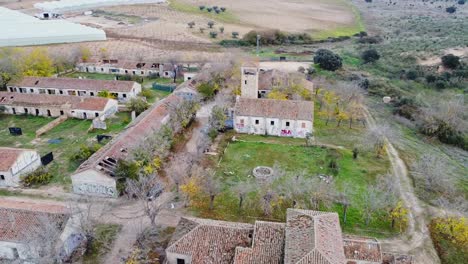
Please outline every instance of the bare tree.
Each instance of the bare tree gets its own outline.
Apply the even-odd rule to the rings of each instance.
[[[349,186],[350,185],[344,185],[342,189],[336,192],[335,199],[335,200],[338,204],[342,205],[343,209],[343,222],[346,223],[347,221],[347,215],[348,209],[351,205],[351,196],[352,196],[354,192],[353,191]]]
[[[191,169],[194,164],[193,156],[188,153],[184,153],[171,160],[170,165],[166,170],[167,174],[175,185],[176,187],[176,192],[178,195],[179,191],[179,187],[190,174]]]
[[[144,213],[148,217],[150,221],[152,226],[157,225],[155,221],[156,217],[159,213],[163,206],[165,201],[156,198],[162,195],[164,190],[164,186],[159,180],[157,174],[153,174],[146,176],[140,175],[138,180],[127,179],[126,186],[126,191],[130,198],[135,198],[139,201],[143,208]]]
[[[328,207],[333,201],[334,194],[335,190],[334,182],[328,182],[317,177],[313,177],[308,183],[310,198],[311,207],[315,210],[319,210],[321,203]]]
[[[380,195],[380,190],[374,185],[369,185],[366,191],[362,193],[361,198],[363,202],[363,217],[364,215],[366,225],[370,225],[369,224],[373,217],[375,212],[384,207],[384,201],[382,195]]]
[[[209,210],[213,210],[214,208],[214,203],[215,199],[217,196],[221,191],[221,185],[220,181],[216,178],[216,176],[214,172],[208,172],[203,179],[203,189],[205,193],[209,196],[210,201],[209,206]]]
[[[451,172],[451,168],[437,156],[430,154],[424,154],[417,162],[413,164],[413,174],[416,176],[417,182],[420,182],[425,192],[422,194],[427,198],[433,196],[430,194],[438,193],[445,194],[450,192],[453,188],[453,182],[449,175]]]
[[[231,188],[231,191],[237,195],[239,199],[239,210],[242,210],[243,205],[247,195],[253,190],[252,185],[252,183],[246,182],[245,181],[243,182],[238,183]]]
[[[380,158],[384,155],[385,149],[386,141],[396,138],[396,133],[389,125],[383,124],[385,125],[376,125],[368,128],[365,136],[362,143],[365,147],[373,148],[377,157]]]

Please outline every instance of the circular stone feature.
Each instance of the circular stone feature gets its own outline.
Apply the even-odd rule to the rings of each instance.
[[[260,166],[255,168],[254,167],[253,174],[257,179],[263,180],[267,179],[272,176],[274,171],[273,170],[272,168],[264,166]]]

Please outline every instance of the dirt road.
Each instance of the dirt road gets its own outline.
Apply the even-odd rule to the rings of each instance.
[[[415,264],[441,263],[433,245],[427,226],[428,211],[425,204],[416,197],[414,189],[410,179],[406,165],[400,157],[398,152],[389,140],[385,139],[387,146],[387,152],[392,168],[394,179],[397,184],[401,198],[408,209],[409,207],[408,224],[408,229],[404,235],[395,239],[385,239],[380,241],[383,250],[387,252],[398,252],[413,255]],[[376,122],[366,109],[367,120],[370,127],[376,127]]]

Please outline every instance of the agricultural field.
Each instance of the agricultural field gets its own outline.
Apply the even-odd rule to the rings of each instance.
[[[89,131],[92,121],[88,120],[69,119],[64,122],[40,137],[36,138],[35,131],[52,121],[54,119],[42,117],[24,116],[0,115],[0,146],[5,147],[28,148],[37,150],[41,156],[53,151],[54,161],[47,166],[48,171],[53,175],[52,183],[55,184],[67,186],[71,181],[69,177],[72,172],[75,171],[80,164],[69,159],[79,151],[82,146],[87,146],[97,144],[96,136],[100,134],[115,136],[126,127],[127,124],[131,121],[129,113],[122,112],[117,114],[116,117],[107,120],[107,130],[99,130]],[[8,127],[21,127],[24,135],[18,136],[13,136],[9,134]]]

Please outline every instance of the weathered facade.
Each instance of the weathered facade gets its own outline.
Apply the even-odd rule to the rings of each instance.
[[[154,105],[144,113],[137,117],[129,127],[122,133],[94,154],[78,168],[76,172],[71,177],[74,192],[83,195],[110,197],[117,197],[118,193],[117,188],[117,180],[115,177],[115,172],[117,167],[118,161],[127,158],[132,152],[135,149],[145,142],[146,139],[153,134],[169,121],[169,107],[174,104],[178,104],[182,99],[176,95],[172,94]]]
[[[234,128],[237,133],[242,133],[262,135],[278,136],[304,138],[313,132],[313,103],[306,101],[277,100],[261,99],[252,99],[239,97],[237,100],[234,112]]]
[[[25,149],[9,148],[0,147],[0,187],[15,187],[19,186],[21,177],[35,170],[41,166],[41,162],[40,155],[34,150]]]
[[[71,247],[65,242],[74,236],[85,237],[81,234],[80,225],[80,215],[71,215],[70,211],[67,207],[53,203],[35,203],[28,201],[11,200],[7,198],[0,198],[0,262],[5,261],[8,263],[39,263],[38,259],[39,257],[37,250],[42,246],[49,245],[54,247],[60,252],[62,260],[66,260],[68,256],[72,254],[76,248]]]
[[[118,103],[116,100],[98,97],[57,96],[42,94],[29,94],[6,92],[0,92],[0,105],[5,108],[5,113],[15,115],[31,115],[49,117],[53,117],[66,116],[79,119],[95,119],[93,118],[112,115],[118,111]]]
[[[100,60],[102,61],[83,62],[76,64],[76,70],[81,72],[94,73],[111,74],[120,75],[145,76],[156,76],[166,78],[174,78],[175,74],[178,74],[180,70],[179,67],[181,66],[168,63],[144,62],[137,62],[117,60]]]
[[[132,81],[117,81],[81,79],[73,78],[59,78],[37,77],[24,77],[22,80],[14,84],[8,85],[7,90],[11,92],[27,94],[56,95],[65,96],[98,97],[100,91],[107,91],[115,97],[119,102],[125,102],[141,93],[142,89],[141,85]]]

